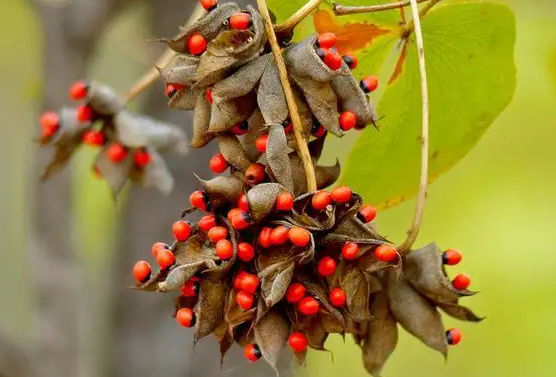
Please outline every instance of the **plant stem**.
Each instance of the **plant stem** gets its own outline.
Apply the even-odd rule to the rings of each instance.
[[[443,0],[430,0],[430,2],[423,7],[418,14],[419,16],[417,19],[419,20],[425,17],[428,12],[437,4]],[[405,27],[405,31],[403,34],[406,39],[415,28],[415,23],[416,21],[414,16],[413,19],[408,22]]]
[[[301,133],[302,125],[293,93],[288,77],[287,71],[272,23],[267,5],[265,0],[257,0],[259,11],[264,21],[266,33],[273,53],[286,99],[291,119],[300,157],[302,161],[307,181],[308,192],[317,190],[315,173],[308,147]]]
[[[315,10],[324,0],[310,0],[293,15],[282,24],[274,26],[275,32],[281,32],[292,31],[298,24]]]
[[[418,235],[422,220],[427,194],[428,172],[429,128],[429,107],[428,90],[426,68],[424,50],[424,46],[417,0],[411,0],[411,5],[413,20],[420,73],[422,104],[422,120],[421,143],[421,171],[419,189],[413,222],[405,241],[397,248],[402,256],[410,250]]]
[[[333,9],[335,15],[348,15],[353,14],[368,13],[377,12],[389,10],[406,7],[411,4],[411,0],[399,1],[401,2],[382,4],[378,5],[362,6],[344,6],[337,3],[333,3]],[[429,0],[417,0],[418,4]]]

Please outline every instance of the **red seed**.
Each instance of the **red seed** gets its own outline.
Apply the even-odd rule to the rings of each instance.
[[[390,262],[396,259],[398,254],[397,255],[397,250],[392,246],[390,245],[384,244],[379,246],[375,249],[374,254],[377,260],[384,262]]]
[[[135,165],[140,168],[144,168],[145,167],[152,162],[152,158],[151,154],[144,150],[140,149],[135,151],[133,156]]]
[[[305,297],[306,289],[303,284],[299,283],[295,282],[297,283],[291,283],[288,288],[286,292],[286,300],[290,303],[296,303],[298,302]]]
[[[346,203],[350,201],[351,200],[352,192],[350,188],[346,186],[336,187],[332,192],[331,195],[332,200],[333,200],[338,203]]]
[[[317,210],[322,210],[326,208],[327,206],[331,204],[331,197],[329,192],[323,190],[323,191],[316,192],[313,196],[311,202],[312,207]]]
[[[365,93],[369,93],[377,89],[379,82],[378,77],[374,76],[368,76],[363,78],[360,82],[360,87]]]
[[[317,267],[317,271],[321,276],[326,277],[333,275],[336,269],[337,265],[334,259],[330,257],[326,256],[325,255],[318,263]]]
[[[245,262],[249,262],[253,260],[255,253],[254,249],[250,244],[243,242],[242,242],[238,244],[238,248],[237,255],[239,259]]]
[[[181,220],[175,222],[172,227],[172,231],[175,239],[179,242],[183,242],[189,239],[191,232],[191,228],[189,223],[185,221]]]
[[[323,126],[317,123],[314,123],[311,131],[312,135],[317,138],[323,137],[326,133],[326,128]]]
[[[337,53],[330,52],[325,55],[324,62],[331,70],[337,70],[341,68],[342,64],[343,61],[341,56]]]
[[[323,48],[331,48],[335,46],[337,41],[337,38],[335,34],[330,32],[326,32],[328,33],[323,33],[318,36],[317,41],[317,46]]]
[[[283,127],[286,134],[291,132],[293,129],[293,123],[288,117],[282,124]]]
[[[248,199],[246,194],[244,193],[239,197],[237,205],[240,209],[247,213],[250,211]]]
[[[303,352],[307,350],[309,342],[307,337],[304,333],[300,332],[295,332],[290,335],[288,339],[288,343],[292,350],[297,353],[299,352]]]
[[[320,309],[320,305],[319,303],[315,298],[311,297],[304,297],[306,298],[301,299],[298,304],[298,309],[302,314],[307,315],[314,315],[318,313]]]
[[[220,260],[226,260],[230,259],[233,255],[233,246],[232,244],[229,240],[225,239],[220,239],[216,244],[216,253]]]
[[[192,277],[194,278],[189,279],[183,286],[181,290],[181,295],[184,297],[195,297],[198,295],[199,291],[199,283],[200,279],[196,277]]]
[[[254,295],[250,293],[245,291],[239,291],[236,295],[236,300],[237,304],[245,310],[249,310],[253,307],[254,299]]]
[[[268,140],[268,134],[266,134],[259,136],[256,140],[255,145],[258,151],[262,153],[266,153],[267,146]]]
[[[444,264],[453,266],[459,264],[462,258],[462,254],[459,250],[451,248],[445,251],[442,256],[443,262]]]
[[[258,360],[262,357],[262,354],[258,345],[254,344],[250,344],[245,347],[244,351],[244,355],[248,360],[252,362],[256,362]]]
[[[374,207],[370,205],[363,205],[359,210],[359,211],[357,215],[358,219],[364,223],[367,223],[373,221],[376,217],[377,213],[377,209]]]
[[[461,341],[462,336],[461,331],[455,328],[453,328],[446,331],[446,340],[449,345],[456,345],[460,343]]]
[[[75,101],[82,100],[86,98],[88,94],[88,88],[89,90],[87,83],[84,81],[77,81],[71,85],[69,92],[70,99],[75,100]]]
[[[232,29],[239,30],[244,30],[248,29],[251,25],[251,18],[250,14],[242,12],[232,15],[229,19],[229,25]]]
[[[210,11],[216,8],[217,6],[217,0],[200,0],[200,3],[203,8],[208,11]]]
[[[207,232],[212,228],[216,226],[216,219],[214,215],[206,215],[208,216],[203,216],[199,221],[198,225],[199,227],[202,231]]]
[[[171,84],[167,84],[165,90],[165,96],[169,98],[172,98],[177,92],[179,90],[175,85]]]
[[[190,196],[189,200],[191,205],[196,208],[206,211],[208,210],[208,204],[207,195],[205,192],[201,191],[197,191],[193,192]]]
[[[195,325],[196,319],[195,313],[189,308],[182,308],[177,311],[176,315],[176,319],[178,323],[184,327],[189,328]]]
[[[127,152],[125,148],[120,144],[116,142],[117,143],[112,143],[108,148],[106,153],[108,157],[112,162],[117,163],[121,162],[122,161],[126,158],[127,154]]]
[[[227,229],[221,226],[215,226],[208,231],[208,238],[214,243],[216,243],[221,240],[227,238],[228,234],[228,233]]]
[[[246,133],[248,131],[249,125],[248,121],[242,121],[244,122],[237,123],[230,131],[236,135],[242,135]]]
[[[173,253],[169,250],[160,250],[157,254],[156,260],[161,269],[166,269],[172,266],[175,262],[175,257]]]
[[[248,183],[252,185],[258,184],[262,182],[264,182],[263,181],[265,177],[265,166],[259,163],[254,163],[248,167],[245,173],[245,178],[247,182]]]
[[[346,260],[355,260],[357,257],[359,253],[359,247],[356,243],[352,242],[346,242],[342,248],[342,257]]]
[[[205,51],[207,46],[207,42],[203,35],[202,35],[198,33],[194,33],[189,37],[188,44],[188,48],[189,52],[193,55],[198,55],[196,56],[203,54]]]
[[[288,192],[282,192],[277,196],[276,203],[276,210],[281,211],[290,211],[293,207],[293,205],[294,199],[292,194]]]
[[[239,290],[243,289],[241,287],[242,278],[248,274],[246,271],[241,271],[237,273],[234,279],[234,285],[235,289]]]
[[[240,213],[243,211],[239,208],[232,208],[232,209],[228,211],[227,218],[229,222],[232,222],[233,217],[238,213]]]
[[[87,105],[83,105],[76,108],[76,116],[78,121],[82,123],[86,123],[90,122],[93,118],[93,109]]]
[[[205,93],[205,97],[207,101],[209,104],[213,104],[213,102],[212,89],[207,89]]]
[[[466,274],[457,274],[452,281],[452,286],[457,290],[466,290],[469,286],[471,282],[470,276]]]
[[[42,135],[45,137],[52,137],[60,127],[59,121],[60,121],[58,114],[55,112],[46,112],[41,115],[40,119],[40,123],[42,131]]]
[[[340,128],[345,131],[346,131],[350,130],[354,128],[357,122],[357,118],[355,114],[354,113],[349,111],[344,111],[346,112],[341,113],[339,118]]]
[[[294,227],[289,230],[288,236],[291,242],[295,245],[300,247],[304,247],[308,245],[310,243],[311,239],[311,234],[306,229],[299,227]]]
[[[252,223],[251,217],[246,213],[240,210],[240,211],[234,214],[231,221],[233,227],[238,230],[242,230],[245,229],[251,225]]]
[[[105,137],[103,132],[101,131],[88,130],[83,134],[82,138],[82,142],[90,146],[96,147],[104,145],[105,141]]]
[[[352,70],[356,68],[358,64],[358,58],[353,55],[348,54],[348,55],[343,56],[343,59],[347,66]]]
[[[249,293],[253,294],[256,292],[260,282],[258,277],[257,276],[252,274],[247,273],[241,276],[240,283],[241,290],[245,291]]]
[[[149,263],[145,261],[141,260],[143,261],[138,261],[134,266],[133,271],[133,275],[136,281],[140,283],[142,283],[148,280],[151,274],[151,267]]]
[[[259,244],[265,248],[272,246],[271,236],[272,232],[273,229],[269,227],[263,227],[260,231],[258,238]]]
[[[229,165],[228,164],[222,153],[221,153],[214,155],[210,160],[210,164],[209,162],[210,169],[212,172],[217,174],[222,173],[227,169]]]
[[[168,250],[169,248],[169,247],[166,243],[162,242],[158,242],[152,245],[151,252],[154,258],[156,259],[157,256],[159,251],[162,250]]]
[[[275,245],[281,245],[287,242],[289,233],[289,228],[288,228],[284,226],[279,226],[272,230],[270,238],[272,244]]]
[[[346,294],[344,290],[340,288],[333,288],[330,292],[329,297],[330,303],[335,307],[341,307],[345,305],[347,298]]]

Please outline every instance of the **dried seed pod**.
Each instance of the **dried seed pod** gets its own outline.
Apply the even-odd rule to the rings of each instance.
[[[236,98],[226,102],[222,102],[218,104],[213,104],[211,108],[211,112],[209,132],[222,132],[227,131],[234,127],[236,124],[244,121],[252,115],[256,107],[255,94],[252,92],[244,96]]]
[[[244,181],[243,176],[239,173],[233,173],[229,176],[219,176],[207,181],[201,179],[197,177],[203,186],[205,191],[208,195],[213,209],[219,208],[230,202],[236,202],[243,192]]]
[[[294,187],[291,168],[290,161],[287,151],[287,144],[286,135],[283,126],[280,124],[274,124],[270,126],[266,153],[268,166],[269,166],[276,181],[286,188],[289,192],[293,191]]]
[[[165,195],[169,195],[173,189],[174,185],[174,180],[164,160],[157,151],[152,148],[148,148],[148,152],[151,158],[151,162],[146,166],[142,172],[142,176],[141,180],[144,187],[156,187],[159,191]]]
[[[187,87],[183,89],[177,90],[175,94],[171,97],[168,103],[169,108],[173,109],[186,110],[191,110],[196,109],[198,98],[200,95],[204,97],[204,91],[203,89]]]
[[[273,369],[277,371],[276,366],[279,356],[280,351],[285,347],[290,330],[288,321],[276,310],[271,310],[254,326],[254,334],[256,342],[260,348],[263,356],[267,362],[271,365]]]
[[[321,82],[328,82],[339,75],[338,73],[330,69],[321,59],[317,54],[315,50],[317,35],[313,34],[302,41],[287,48],[284,52],[284,59],[287,65],[289,72],[296,77],[301,78],[307,78]]]
[[[339,286],[346,292],[347,298],[347,313],[353,320],[362,322],[370,320],[372,318],[369,311],[370,289],[370,285],[365,275],[359,270],[355,264],[350,263],[346,264],[342,274],[339,278]]]
[[[260,158],[261,154],[256,147],[255,144],[256,139],[266,131],[266,126],[265,128],[264,121],[261,111],[257,108],[248,120],[249,127],[247,131],[240,140],[247,155],[252,162],[256,162]]]
[[[450,304],[442,303],[437,306],[447,314],[454,318],[464,321],[473,322],[480,322],[486,318],[482,317],[479,317],[472,311],[466,307],[456,304]]]
[[[224,311],[228,289],[228,282],[222,279],[221,273],[204,274],[200,284],[199,302],[197,312],[197,322],[195,334],[195,342],[210,334],[218,327],[224,318]]]
[[[107,153],[110,147],[111,146],[106,146],[100,151],[95,160],[94,164],[97,168],[104,179],[108,184],[115,198],[123,188],[129,177],[133,164],[133,157],[131,153],[127,153],[123,161],[116,163],[111,161]]]
[[[284,92],[281,83],[277,67],[273,59],[267,66],[262,76],[257,95],[257,102],[266,123],[267,124],[280,124],[287,118],[289,113]]]
[[[193,123],[193,136],[191,142],[191,146],[198,148],[202,147],[209,143],[215,136],[211,133],[209,133],[210,122],[211,118],[211,104],[207,102],[204,93],[198,95],[196,102]]]
[[[278,263],[268,267],[259,273],[259,277],[261,278],[261,292],[267,308],[271,308],[284,298],[288,287],[292,280],[295,267],[295,263],[292,261],[286,261],[282,263]]]
[[[89,83],[86,100],[88,105],[97,113],[104,115],[112,115],[116,114],[126,106],[115,91],[111,87],[94,82],[93,83]]]
[[[238,305],[236,299],[236,292],[231,286],[228,291],[226,302],[225,311],[225,316],[224,318],[227,325],[227,331],[233,336],[234,336],[238,327],[245,323],[252,321],[255,317],[256,307],[254,307],[248,310],[245,310]]]
[[[161,76],[165,83],[170,84],[179,84],[187,86],[193,85],[192,78],[196,71],[199,63],[199,58],[194,56],[186,55],[176,55],[166,66],[158,69]]]
[[[333,166],[322,166],[318,165],[315,167],[315,171],[317,186],[318,190],[325,188],[334,184],[337,180],[341,174],[341,170],[340,165],[338,160],[336,160],[336,164]]]
[[[277,183],[261,183],[250,189],[247,193],[247,198],[249,205],[251,215],[254,221],[260,221],[269,214],[270,214],[274,207],[276,199],[281,192],[286,190],[284,187]]]
[[[264,71],[269,64],[271,59],[271,54],[265,54],[253,60],[239,69],[233,74],[218,82],[212,87],[214,102],[216,104],[246,95],[253,90],[259,82],[262,76]]]
[[[219,149],[228,164],[229,164],[239,171],[244,172],[251,165],[251,161],[247,156],[240,142],[236,136],[227,134],[218,134],[217,137]]]

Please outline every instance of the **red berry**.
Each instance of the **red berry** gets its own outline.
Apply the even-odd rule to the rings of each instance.
[[[377,213],[377,209],[374,207],[370,205],[365,205],[360,208],[358,213],[357,216],[360,221],[364,223],[367,223],[373,221],[376,217]]]
[[[288,228],[284,226],[279,226],[272,230],[270,238],[272,244],[275,245],[281,245],[287,242],[289,233],[289,228]]]
[[[230,131],[236,135],[241,135],[245,134],[248,130],[249,126],[249,124],[247,120],[244,121],[239,123],[237,123]]]
[[[346,260],[354,260],[358,257],[359,251],[359,247],[356,243],[352,242],[346,242],[342,248],[342,257]]]
[[[228,234],[228,233],[227,229],[221,226],[215,226],[208,231],[208,237],[213,243],[217,243],[219,241],[227,238]]]
[[[73,83],[69,91],[69,95],[71,99],[76,101],[81,100],[86,98],[88,94],[88,88],[89,90],[87,83],[83,81],[78,81],[74,83]]]
[[[294,199],[292,194],[288,192],[282,192],[277,196],[276,203],[276,210],[281,211],[290,211],[293,207],[293,205]]]
[[[322,276],[327,277],[333,275],[335,271],[337,266],[336,262],[333,258],[326,256],[321,259],[318,263],[317,268],[317,272]]]
[[[140,168],[144,168],[145,167],[152,162],[152,158],[151,154],[146,151],[142,149],[135,151],[133,156],[135,165]]]
[[[343,59],[344,61],[350,69],[351,70],[355,69],[357,67],[358,63],[358,58],[353,55],[348,55],[350,54],[343,56]]]
[[[120,144],[116,142],[117,143],[113,143],[108,147],[107,152],[108,157],[112,162],[117,163],[121,162],[122,161],[126,158],[127,154],[125,147]]]
[[[208,11],[210,11],[216,8],[217,6],[217,0],[200,0],[200,3],[203,8]]]
[[[466,274],[457,274],[452,281],[452,286],[457,290],[466,290],[469,286],[471,282],[470,276]]]
[[[55,112],[46,112],[41,115],[40,119],[40,123],[42,130],[42,135],[45,137],[50,137],[54,135],[60,126],[59,122],[60,120],[58,114]]]
[[[315,122],[312,126],[311,133],[314,137],[318,138],[323,137],[326,133],[326,128],[318,123]]]
[[[243,242],[242,242],[238,244],[238,248],[237,255],[239,259],[245,262],[249,262],[253,260],[255,253],[254,249],[250,244]]]
[[[273,229],[269,227],[263,227],[260,231],[258,238],[259,244],[265,248],[269,248],[272,244],[271,237],[272,231]]]
[[[352,130],[350,129],[354,128],[357,122],[357,118],[355,114],[354,113],[349,111],[344,111],[346,112],[341,113],[339,118],[340,128],[345,131]]]
[[[256,139],[255,145],[256,147],[259,152],[264,153],[266,152],[268,139],[268,134],[263,134]]]
[[[94,146],[95,147],[104,145],[105,141],[105,138],[104,133],[100,131],[88,130],[83,134],[82,138],[82,142],[90,146]]]
[[[201,230],[205,232],[207,232],[212,228],[216,226],[216,219],[214,215],[208,215],[203,217],[199,220],[199,221],[198,225]]]
[[[346,186],[336,187],[332,192],[331,195],[332,200],[333,200],[338,203],[346,203],[350,201],[351,200],[352,192],[350,188]]]
[[[184,327],[189,328],[194,326],[196,321],[196,317],[194,312],[189,308],[182,308],[177,311],[176,315],[176,319],[178,323]]]
[[[178,84],[167,84],[165,90],[165,96],[169,98],[172,98],[178,91],[179,90],[184,88],[186,87]]]
[[[230,259],[233,255],[233,246],[232,244],[229,240],[225,239],[220,239],[216,244],[216,253],[220,260],[226,260]]]
[[[169,248],[169,247],[166,243],[160,242],[158,242],[154,244],[151,249],[151,252],[154,258],[156,259],[157,256],[159,251],[164,250],[168,250]]]
[[[303,284],[299,283],[295,282],[297,283],[291,283],[288,288],[286,292],[286,300],[290,303],[296,303],[298,302],[305,297],[306,289]]]
[[[93,118],[93,109],[86,105],[81,106],[77,107],[76,112],[76,116],[79,122],[86,123],[90,122]]]
[[[172,231],[175,239],[179,242],[183,242],[190,238],[191,229],[190,224],[185,221],[181,220],[175,222],[172,227]]]
[[[242,290],[247,292],[253,294],[255,293],[258,287],[260,282],[258,277],[255,275],[247,273],[241,276],[240,283],[241,290]]]
[[[455,329],[457,328],[453,328],[446,331],[446,340],[449,345],[456,345],[460,343],[462,335],[460,331],[461,330]]]
[[[332,306],[337,307],[341,307],[345,305],[347,298],[346,294],[344,290],[340,288],[334,288],[330,291],[329,295],[329,299]]]
[[[341,56],[338,53],[330,52],[325,55],[324,62],[331,70],[337,70],[341,68],[342,64],[343,61]]]
[[[245,178],[247,182],[248,183],[252,185],[258,184],[262,182],[264,182],[263,181],[265,177],[265,166],[259,163],[254,163],[248,167],[245,173]]]
[[[306,229],[299,227],[294,227],[289,230],[288,236],[291,242],[295,245],[300,247],[304,247],[308,245],[310,243],[311,239],[311,234]]]
[[[252,224],[252,220],[250,216],[246,213],[240,210],[240,211],[235,214],[232,218],[231,222],[233,227],[238,230],[242,230],[247,228],[248,227]]]
[[[385,244],[379,246],[375,249],[374,254],[377,260],[384,262],[390,262],[397,258],[397,251],[393,246]]]
[[[379,83],[378,78],[379,77],[373,76],[368,76],[363,78],[360,82],[360,87],[365,93],[369,93],[377,89]]]
[[[142,283],[148,280],[151,274],[151,267],[149,263],[145,261],[138,261],[135,265],[133,269],[133,275],[136,281],[140,283]]]
[[[442,254],[443,263],[447,265],[456,265],[461,262],[462,256],[462,255],[460,251],[456,249],[448,249]]]
[[[249,209],[249,204],[247,196],[244,192],[239,198],[237,203],[238,207],[239,208],[245,212],[249,213],[250,207]]]
[[[209,104],[213,104],[213,102],[212,89],[207,89],[205,93],[205,97],[207,101]]]
[[[335,46],[337,41],[337,38],[335,34],[330,32],[320,34],[317,39],[317,46],[323,48],[331,48]]]
[[[189,200],[191,205],[196,208],[206,211],[209,209],[208,200],[207,194],[205,192],[201,191],[197,191],[193,192],[190,196]]]
[[[306,297],[302,299],[301,299],[298,304],[298,309],[302,314],[309,315],[313,315],[317,314],[320,308],[320,304],[319,303],[315,298],[311,297]]]
[[[195,297],[198,295],[199,289],[199,283],[200,279],[196,277],[192,277],[194,278],[189,279],[183,286],[181,290],[181,295],[185,297]]]
[[[258,345],[254,344],[250,344],[245,347],[244,351],[244,355],[248,360],[252,362],[256,362],[258,360],[262,357],[262,354]]]
[[[169,250],[160,250],[157,254],[156,259],[157,263],[160,267],[162,269],[166,269],[172,266],[175,262],[175,257],[173,253]]]
[[[204,53],[206,49],[207,45],[207,42],[203,35],[202,35],[198,33],[194,33],[189,37],[188,44],[188,48],[189,52],[193,55],[200,55]]]
[[[218,174],[223,172],[228,168],[228,164],[222,153],[221,153],[214,155],[210,160],[210,161],[209,165],[212,172]]]
[[[253,307],[254,299],[254,295],[248,292],[241,290],[243,291],[239,291],[236,295],[236,300],[237,304],[245,310],[249,310]]]
[[[227,218],[229,222],[232,222],[233,217],[238,213],[244,212],[239,208],[232,208],[232,209],[228,211]]]
[[[243,289],[241,287],[242,278],[248,274],[246,271],[241,271],[237,273],[234,279],[234,285],[235,289],[239,290]]]
[[[286,134],[291,132],[293,129],[293,123],[288,117],[282,124],[283,127]]]
[[[288,339],[288,343],[294,352],[302,352],[306,351],[309,343],[307,336],[304,333],[300,332],[295,332],[290,335]]]
[[[331,204],[331,198],[330,194],[326,191],[319,191],[314,194],[312,198],[311,203],[312,207],[317,210],[322,210],[326,208],[327,206]]]
[[[232,15],[229,19],[229,25],[232,29],[239,30],[243,30],[248,29],[251,25],[251,18],[250,14],[242,12]]]

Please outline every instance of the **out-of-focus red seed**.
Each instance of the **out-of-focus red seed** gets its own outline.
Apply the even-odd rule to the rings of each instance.
[[[397,251],[393,246],[385,244],[382,244],[375,249],[374,254],[377,260],[384,262],[390,262],[397,258]]]
[[[443,262],[444,264],[452,266],[460,263],[462,259],[462,254],[459,250],[451,248],[445,251],[442,256]]]
[[[336,261],[332,258],[327,256],[325,256],[318,262],[317,269],[318,274],[324,277],[327,277],[333,275],[336,270],[337,265]]]
[[[348,54],[348,55],[343,56],[343,59],[347,66],[352,70],[356,68],[358,64],[358,60],[356,56]]]
[[[93,118],[94,113],[92,108],[90,106],[84,105],[76,108],[76,116],[78,121],[82,123],[86,123],[90,122]]]
[[[457,274],[452,281],[452,286],[457,290],[466,290],[469,286],[471,282],[471,279],[469,275],[465,274]]]
[[[244,193],[239,197],[237,205],[240,209],[247,213],[250,211],[248,199],[246,194]]]
[[[177,311],[176,315],[176,319],[178,323],[184,327],[189,328],[194,326],[196,321],[196,316],[194,312],[189,308],[182,308]]]
[[[214,243],[216,243],[221,240],[227,238],[228,234],[228,232],[226,228],[221,226],[215,226],[208,231],[208,238]]]
[[[183,242],[189,239],[191,232],[191,227],[189,223],[185,221],[181,220],[175,222],[172,227],[172,231],[175,239],[179,242]]]
[[[207,42],[203,35],[199,33],[194,33],[189,37],[188,44],[188,49],[191,54],[197,56],[203,54],[205,51],[207,46]]]
[[[250,244],[243,242],[242,242],[238,244],[238,248],[237,255],[239,259],[245,262],[249,262],[253,260],[255,253],[254,249]]]
[[[151,274],[151,267],[149,263],[145,261],[138,261],[134,266],[133,271],[133,275],[136,281],[140,283],[142,283],[148,280]]]
[[[236,301],[239,306],[245,310],[250,310],[253,306],[254,301],[254,297],[251,293],[241,290],[243,291],[239,291],[236,295]]]
[[[245,134],[248,130],[249,128],[249,124],[247,120],[236,124],[230,131],[236,135],[241,135]]]
[[[339,122],[340,126],[340,127],[343,131],[347,131],[353,129],[356,125],[357,121],[357,117],[354,113],[349,111],[345,111],[340,114]]]
[[[320,309],[320,305],[318,301],[314,298],[312,297],[306,297],[302,299],[301,299],[298,304],[298,309],[302,314],[312,316],[310,315],[314,315],[318,313]]]
[[[317,210],[322,210],[326,208],[327,206],[331,204],[331,197],[329,192],[323,190],[323,191],[316,192],[313,196],[311,200],[311,204],[314,209]]]
[[[308,245],[309,244],[311,240],[311,236],[310,232],[303,228],[299,227],[294,227],[289,230],[288,235],[289,238],[291,242],[295,245],[300,247],[304,247]]]
[[[122,144],[115,142],[117,143],[112,143],[108,148],[106,152],[108,157],[112,162],[117,163],[121,162],[126,158],[127,154],[125,147],[121,145]]]
[[[268,134],[263,134],[256,139],[255,145],[258,151],[262,153],[266,153],[267,146],[268,140]]]
[[[258,238],[259,244],[265,248],[272,246],[271,236],[272,232],[273,229],[269,227],[263,227],[260,231]]]
[[[379,82],[378,77],[374,76],[368,76],[363,78],[360,82],[360,87],[365,93],[369,93],[377,89],[379,84]]]
[[[144,168],[145,167],[152,162],[152,155],[145,150],[141,149],[135,151],[133,156],[135,165],[140,168]]]
[[[284,121],[283,121],[282,125],[286,134],[290,133],[293,129],[293,123],[290,118],[288,118]]]
[[[271,237],[271,243],[274,245],[281,245],[288,241],[289,228],[288,228],[284,226],[278,226],[272,230]]]
[[[347,298],[346,293],[343,289],[339,288],[334,288],[330,291],[329,295],[329,299],[332,306],[337,307],[341,307],[345,305]]]
[[[364,223],[367,223],[373,221],[376,217],[377,213],[377,209],[374,206],[370,205],[363,205],[359,210],[358,214],[357,215],[358,219]]]
[[[225,239],[220,239],[216,244],[216,253],[220,260],[226,260],[230,259],[233,255],[233,246],[231,242],[229,240]]]
[[[293,207],[293,205],[294,199],[292,194],[288,192],[282,192],[277,196],[276,203],[276,210],[281,211],[290,211]]]
[[[84,81],[77,81],[71,85],[69,92],[70,99],[77,101],[82,100],[86,98],[88,94],[88,88],[89,90],[87,83]]]
[[[359,247],[356,243],[352,242],[346,242],[342,248],[342,257],[346,260],[355,260],[357,257],[359,253]]]
[[[305,297],[306,289],[304,285],[300,283],[296,282],[290,284],[286,292],[286,300],[290,303],[296,303],[298,302]]]
[[[345,186],[334,188],[331,194],[331,198],[337,203],[346,203],[350,201],[352,196],[352,191],[349,187]]]
[[[83,134],[82,138],[82,142],[90,146],[96,147],[101,146],[103,145],[105,141],[105,137],[103,132],[101,131],[89,130]]]
[[[161,269],[166,269],[172,266],[175,262],[175,257],[173,253],[169,250],[160,250],[157,254],[156,260]]]
[[[42,131],[42,137],[52,137],[56,133],[60,126],[59,121],[60,123],[60,118],[56,112],[46,112],[41,115],[40,119],[40,123]]]
[[[212,89],[207,89],[205,93],[205,97],[207,101],[209,104],[213,104],[213,102]]]
[[[207,232],[212,228],[216,226],[216,219],[214,215],[206,215],[208,216],[203,216],[199,221],[198,225],[199,227],[202,231]]]

